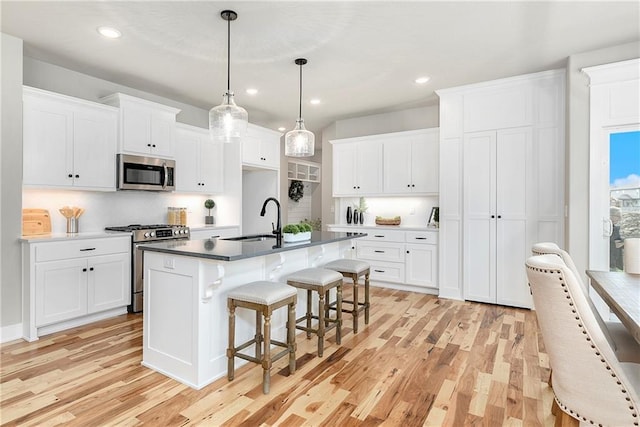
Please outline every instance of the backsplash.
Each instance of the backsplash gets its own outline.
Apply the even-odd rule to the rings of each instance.
[[[143,224],[150,224],[167,223],[167,207],[186,207],[188,213],[187,224],[192,227],[203,225],[208,211],[204,206],[204,201],[208,198],[212,198],[216,203],[216,207],[211,211],[216,219],[216,225],[240,225],[240,219],[226,218],[218,213],[225,212],[226,198],[223,194],[215,196],[136,191],[99,192],[71,190],[46,190],[24,189],[23,194],[23,208],[40,208],[49,210],[52,227],[52,233],[64,233],[66,229],[66,220],[58,210],[64,206],[73,206],[85,208],[84,214],[79,219],[79,232],[94,232],[103,231],[105,226],[118,226],[138,223]]]
[[[364,216],[365,225],[375,225],[375,216],[388,217],[401,216],[401,225],[416,227],[426,227],[432,207],[438,206],[438,196],[426,197],[365,197],[366,204],[368,208]],[[359,204],[359,197],[351,198],[337,198],[335,207],[336,217],[335,224],[346,224],[346,212],[348,205],[353,208]]]

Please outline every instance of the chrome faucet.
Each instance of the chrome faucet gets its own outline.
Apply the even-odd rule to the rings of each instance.
[[[279,201],[273,197],[268,197],[264,202],[261,210],[260,215],[264,217],[266,213],[266,207],[269,201],[273,201],[277,207],[277,225],[272,224],[272,232],[276,237],[277,242],[277,246],[281,246],[282,242],[281,216],[281,207]]]

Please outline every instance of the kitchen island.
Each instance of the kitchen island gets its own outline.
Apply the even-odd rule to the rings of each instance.
[[[227,366],[228,324],[227,295],[232,289],[253,281],[262,280],[287,282],[285,277],[303,268],[319,267],[332,260],[349,257],[354,246],[353,240],[367,235],[360,233],[313,232],[310,240],[301,242],[277,244],[274,238],[256,241],[239,241],[220,239],[186,240],[145,244],[140,247],[144,252],[144,288],[143,365],[166,375],[198,390],[226,374]],[[255,312],[239,309],[236,313],[236,342],[248,341],[255,333]],[[278,310],[272,317],[272,337],[277,340],[285,340],[286,310]],[[296,317],[303,316],[306,305],[306,292],[299,291]]]

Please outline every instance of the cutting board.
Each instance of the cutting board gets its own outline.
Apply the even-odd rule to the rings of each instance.
[[[51,233],[51,224],[49,211],[45,209],[23,209],[22,222],[22,236],[29,236],[47,234]]]

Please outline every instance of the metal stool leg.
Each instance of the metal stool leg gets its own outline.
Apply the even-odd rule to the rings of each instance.
[[[354,334],[358,333],[358,327],[359,305],[358,303],[359,299],[359,294],[358,290],[359,286],[359,279],[357,274],[352,274],[351,276],[353,283],[353,305],[352,309],[353,323],[353,328]]]
[[[368,269],[365,275],[365,311],[365,324],[369,324],[370,299],[370,273]]]
[[[311,339],[311,333],[309,330],[311,329],[312,317],[312,292],[311,290],[307,290],[307,306],[306,319],[307,335],[307,339]]]
[[[271,338],[271,312],[264,312],[264,346],[262,359],[263,375],[263,393],[268,395],[270,388],[270,374],[272,362],[271,359],[271,352],[270,348]]]
[[[336,330],[336,342],[339,346],[341,343],[341,338],[342,316],[342,281],[336,288],[337,298],[337,302],[336,307],[337,305],[336,323],[337,321]]]
[[[322,292],[318,292],[319,297],[318,318],[319,316],[318,323],[318,356],[321,357],[323,356],[324,343],[325,325],[325,296]]]
[[[229,312],[228,317],[229,317],[228,322],[229,327],[228,332],[228,347],[227,351],[228,363],[228,380],[230,381],[234,379],[235,369],[234,361],[235,355],[235,306],[234,302],[230,300],[228,303]]]
[[[295,309],[296,305],[296,303],[289,304],[288,314],[287,333],[287,341],[289,352],[289,370],[290,375],[296,372],[296,361],[295,354],[296,350],[295,335],[296,328],[295,321]]]

